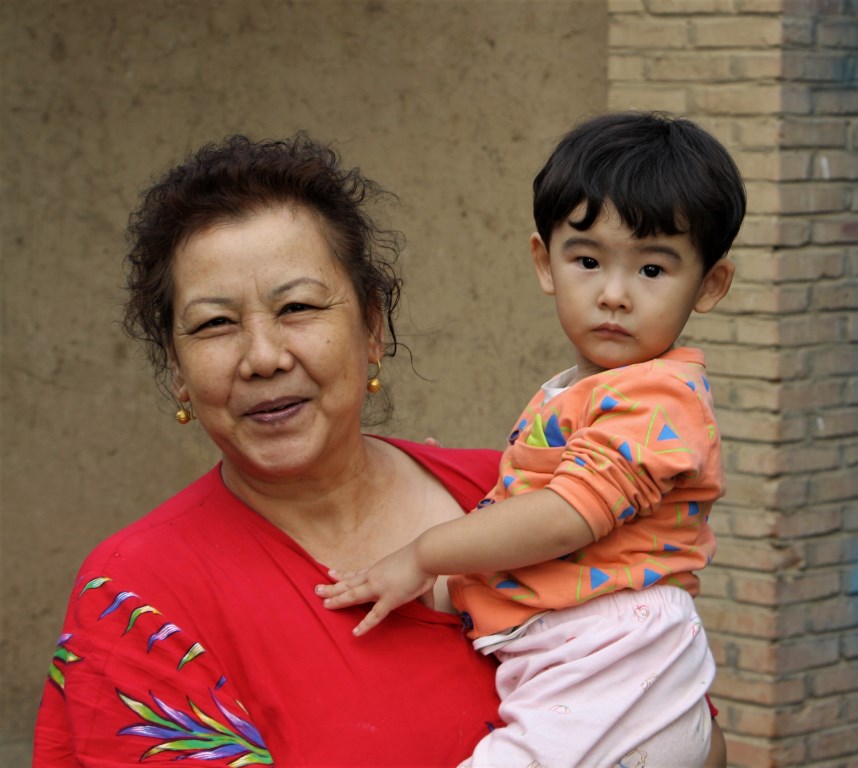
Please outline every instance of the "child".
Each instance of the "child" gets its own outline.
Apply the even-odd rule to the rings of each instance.
[[[704,697],[714,675],[714,664],[691,597],[699,591],[695,571],[710,562],[716,543],[706,520],[713,502],[723,494],[723,459],[702,352],[674,346],[692,311],[710,312],[728,292],[735,267],[725,258],[745,214],[745,194],[740,174],[723,146],[692,122],[651,113],[622,113],[598,117],[580,125],[560,142],[534,181],[535,232],[530,249],[541,288],[555,299],[560,325],[576,351],[577,365],[546,382],[518,418],[502,460],[498,484],[478,509],[463,518],[434,527],[407,546],[359,573],[331,573],[338,583],[317,588],[329,608],[376,602],[354,633],[364,634],[396,607],[427,592],[440,574],[470,574],[450,578],[450,593],[478,649],[497,654],[501,716],[508,725],[485,736],[466,765],[487,767],[652,765],[689,767],[703,764],[709,746],[710,720]]]

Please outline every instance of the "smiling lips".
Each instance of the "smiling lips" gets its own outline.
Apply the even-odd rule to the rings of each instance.
[[[245,415],[259,421],[272,421],[286,414],[293,414],[297,409],[296,407],[307,401],[304,399],[289,397],[284,397],[273,400],[261,402],[256,404],[246,411]]]

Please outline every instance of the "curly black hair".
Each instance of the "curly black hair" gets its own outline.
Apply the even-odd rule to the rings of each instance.
[[[345,268],[356,291],[368,329],[382,316],[388,331],[386,355],[396,354],[397,340],[393,322],[400,298],[401,280],[394,269],[403,243],[400,232],[379,227],[368,212],[369,205],[391,195],[355,168],[345,169],[337,152],[301,132],[288,139],[255,142],[243,135],[233,135],[219,144],[206,144],[142,193],[141,206],[129,217],[128,290],[123,326],[130,337],[142,341],[160,387],[168,393],[169,358],[174,318],[172,275],[173,256],[178,248],[197,232],[221,221],[236,221],[269,206],[287,203],[303,206],[321,218],[334,253]]]

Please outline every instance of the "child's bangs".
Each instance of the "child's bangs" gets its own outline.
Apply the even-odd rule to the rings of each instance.
[[[585,201],[586,209],[582,217],[569,220],[573,227],[582,231],[590,228],[602,212],[606,201],[613,205],[623,222],[637,239],[662,234],[667,235],[686,234],[689,230],[689,221],[685,209],[685,195],[673,180],[635,172],[636,168],[624,174],[622,169],[615,169],[611,179],[607,174],[595,173],[579,192],[577,201],[570,211]]]

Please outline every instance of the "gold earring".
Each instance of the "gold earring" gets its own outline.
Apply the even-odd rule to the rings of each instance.
[[[176,420],[182,425],[186,425],[191,421],[195,419],[195,417],[191,409],[190,402],[186,408],[182,405],[175,415]]]
[[[379,378],[382,366],[380,359],[374,363],[377,369],[375,373],[368,381],[366,387],[368,393],[375,394],[382,390],[382,384]]]

